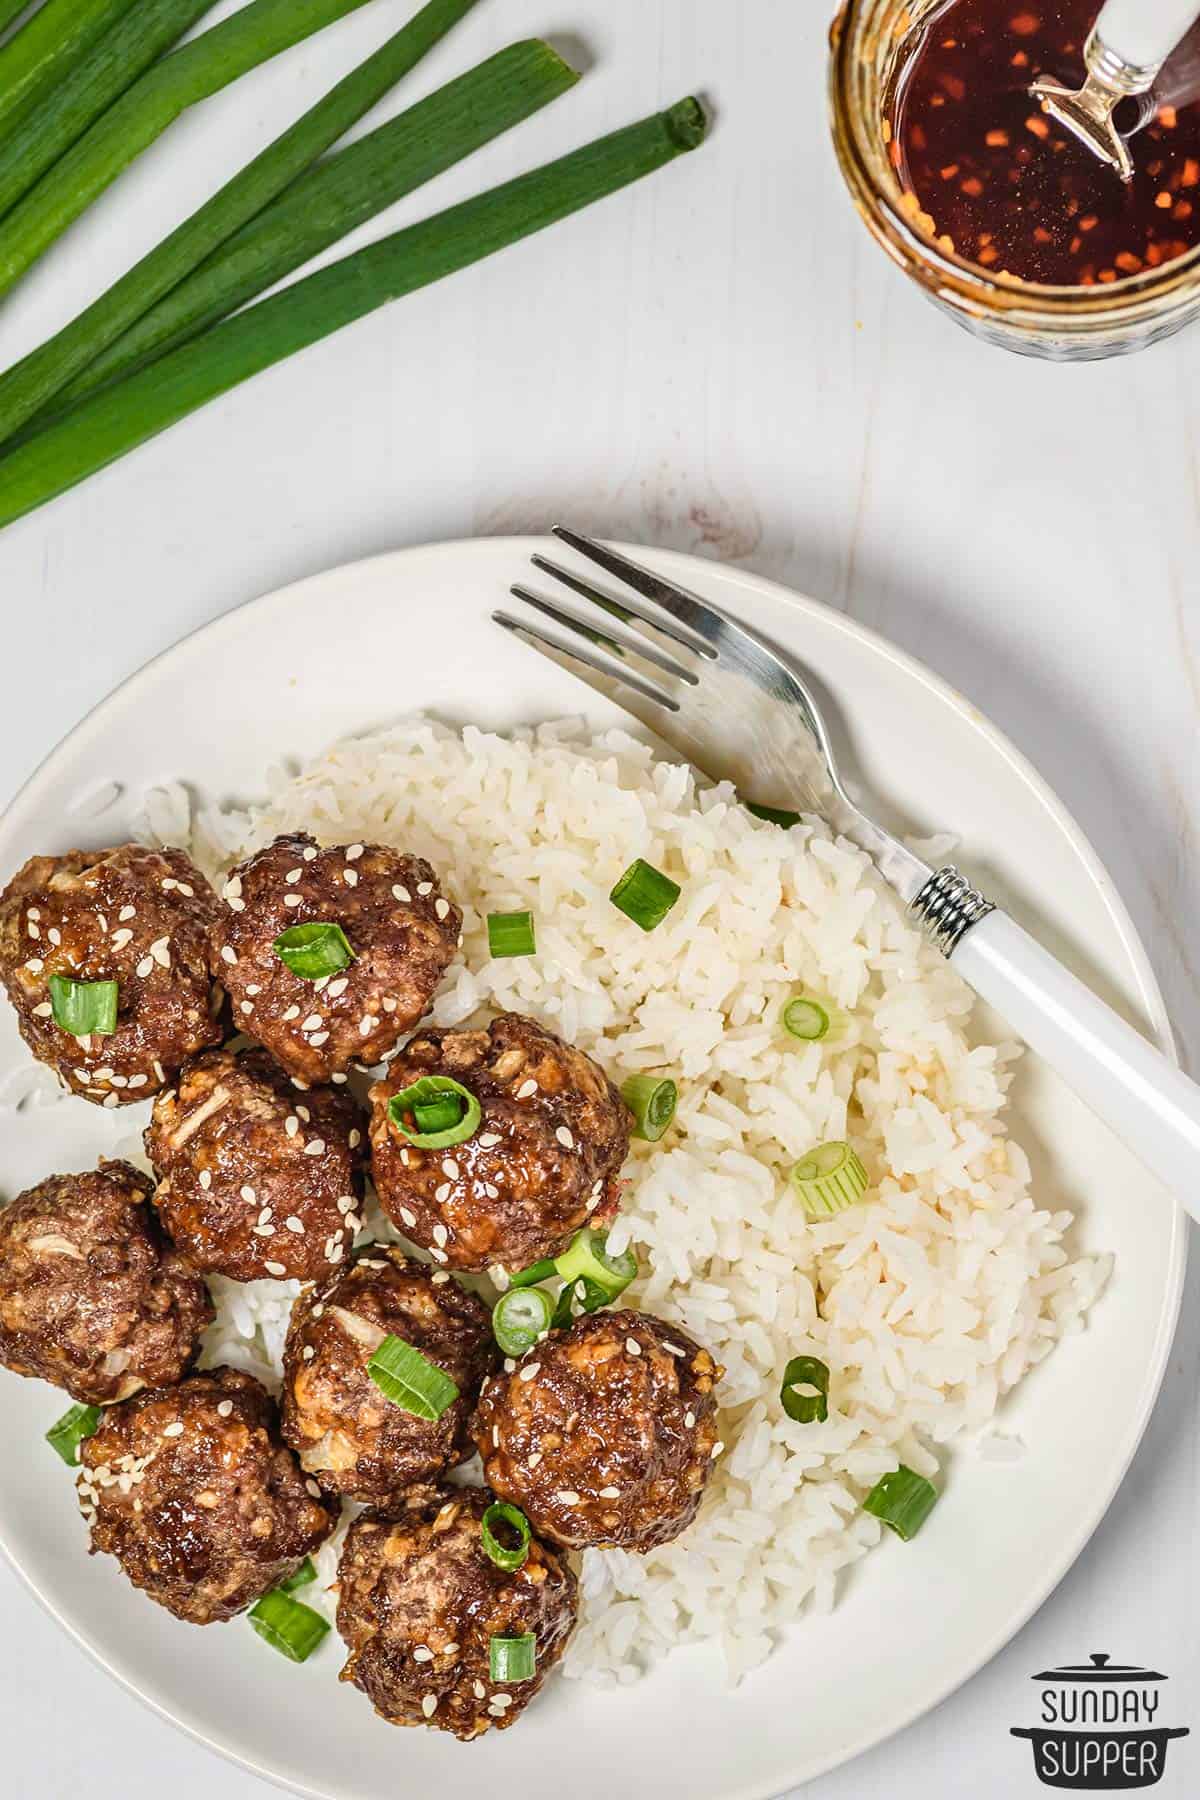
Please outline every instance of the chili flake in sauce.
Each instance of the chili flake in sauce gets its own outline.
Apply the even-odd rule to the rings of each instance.
[[[1100,9],[1093,0],[953,0],[932,16],[901,75],[885,137],[903,189],[904,210],[947,250],[992,272],[1005,272],[1039,284],[1087,286],[1115,281],[1176,259],[1200,242],[1200,104],[1163,108],[1131,141],[1136,172],[1128,183],[1039,107],[1028,88],[1043,73],[1076,88],[1084,81],[1083,46]]]

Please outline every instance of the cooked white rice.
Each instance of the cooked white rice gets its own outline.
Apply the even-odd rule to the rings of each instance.
[[[728,786],[707,787],[621,732],[593,739],[569,721],[507,738],[420,721],[337,746],[299,774],[275,771],[266,803],[243,811],[193,810],[182,787],[155,791],[146,809],[153,834],[188,847],[211,874],[285,831],[306,829],[323,841],[377,840],[427,856],[465,913],[464,942],[433,1007],[438,1025],[471,1023],[502,1007],[532,1014],[590,1052],[619,1080],[633,1071],[670,1072],[681,1087],[676,1125],[661,1146],[636,1145],[617,1239],[635,1245],[645,1273],[630,1298],[693,1333],[726,1365],[719,1459],[699,1521],[678,1541],[643,1558],[615,1550],[584,1555],[582,1620],[565,1663],[569,1676],[629,1682],[665,1651],[687,1640],[720,1642],[734,1680],[759,1663],[805,1607],[830,1608],[840,1572],[879,1541],[882,1526],[860,1508],[869,1487],[900,1462],[936,1476],[939,1445],[970,1432],[998,1459],[1021,1453],[1019,1441],[986,1432],[999,1400],[1065,1333],[1077,1331],[1110,1273],[1107,1256],[1068,1257],[1069,1212],[1035,1209],[1025,1155],[1000,1122],[1017,1047],[973,1041],[970,991],[913,929],[864,856],[814,821],[786,832],[746,814]],[[233,1360],[274,1384],[295,1283],[220,1283],[207,1360]],[[849,1136],[872,1177],[869,1200],[828,1223],[808,1224],[786,1179],[789,1166],[816,1143]],[[684,895],[661,928],[647,936],[608,903],[614,879],[638,856],[674,875]],[[828,1422],[800,1425],[784,1415],[777,1394],[786,1362],[810,1352],[832,1369]],[[801,986],[850,1010],[850,1030],[832,1047],[799,1044],[780,1031],[780,1007]],[[489,961],[485,914],[527,908],[537,917],[537,957]]]

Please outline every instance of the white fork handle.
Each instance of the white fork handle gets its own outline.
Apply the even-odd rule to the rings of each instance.
[[[1200,10],[1200,0],[1108,0],[1095,23],[1094,34],[1112,52],[1131,67],[1157,71],[1189,29]]]
[[[1019,1035],[1165,1184],[1194,1218],[1200,1219],[1200,1088],[1002,911],[994,911],[967,930],[951,956],[952,965],[983,998],[1007,1019]]]

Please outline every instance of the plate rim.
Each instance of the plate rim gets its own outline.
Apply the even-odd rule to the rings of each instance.
[[[1079,822],[1025,753],[976,705],[929,666],[874,629],[829,605],[767,576],[683,551],[605,539],[612,547],[635,559],[648,559],[690,586],[715,569],[737,586],[763,593],[867,648],[948,706],[1001,757],[1063,834],[1090,877],[1129,962],[1140,1007],[1159,1047],[1178,1065],[1179,1057],[1165,1001],[1148,952],[1113,879]],[[183,634],[134,669],[69,727],[30,772],[0,813],[0,835],[8,831],[54,777],[59,761],[114,708],[128,706],[161,665],[212,638],[234,630],[244,613],[282,607],[306,590],[384,564],[397,567],[422,557],[510,554],[519,559],[554,548],[554,539],[534,534],[495,535],[431,541],[382,551],[317,571],[240,602]],[[864,1733],[845,1753],[840,1751],[788,1783],[815,1781],[873,1749],[933,1711],[991,1662],[1057,1589],[1098,1528],[1125,1479],[1143,1439],[1159,1397],[1180,1315],[1188,1257],[1188,1239],[1182,1207],[1172,1204],[1167,1283],[1148,1366],[1149,1378],[1126,1454],[1110,1485],[1039,1581],[1034,1597],[1022,1603],[967,1664],[904,1718]],[[27,1592],[94,1664],[155,1715],[225,1761],[280,1790],[312,1800],[329,1800],[328,1791],[293,1781],[211,1735],[202,1725],[154,1698],[76,1627],[27,1573],[8,1546],[0,1520],[0,1552]],[[774,1800],[788,1791],[773,1784],[730,1788],[724,1800]]]

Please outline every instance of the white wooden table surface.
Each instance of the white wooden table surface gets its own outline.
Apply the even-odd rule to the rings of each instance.
[[[1062,370],[979,347],[932,311],[887,264],[850,213],[826,137],[824,83],[829,0],[488,0],[408,85],[410,98],[516,36],[539,31],[592,66],[574,95],[397,211],[412,218],[697,89],[716,105],[712,144],[642,187],[434,290],[415,296],[234,394],[90,485],[0,537],[3,677],[0,782],[5,798],[78,717],[135,667],[197,625],[259,593],[332,564],[415,541],[539,529],[561,516],[585,528],[736,561],[802,589],[880,630],[954,682],[1022,746],[1072,808],[1112,870],[1151,951],[1190,1064],[1200,1069],[1200,618],[1200,331],[1128,361]],[[1170,1672],[1174,1716],[1195,1734],[1174,1747],[1160,1794],[1177,1797],[1200,1789],[1200,1260],[1196,1261],[1166,1388],[1141,1453],[1102,1529],[1053,1599],[987,1671],[905,1735],[805,1790],[815,1800],[1002,1800],[1042,1792],[1008,1726],[1026,1716],[1029,1674],[1098,1649]],[[268,1790],[175,1734],[99,1675],[0,1567],[0,1792],[17,1796],[257,1800]],[[67,317],[408,14],[409,0],[381,0],[180,125],[63,243],[0,314],[3,363]]]

